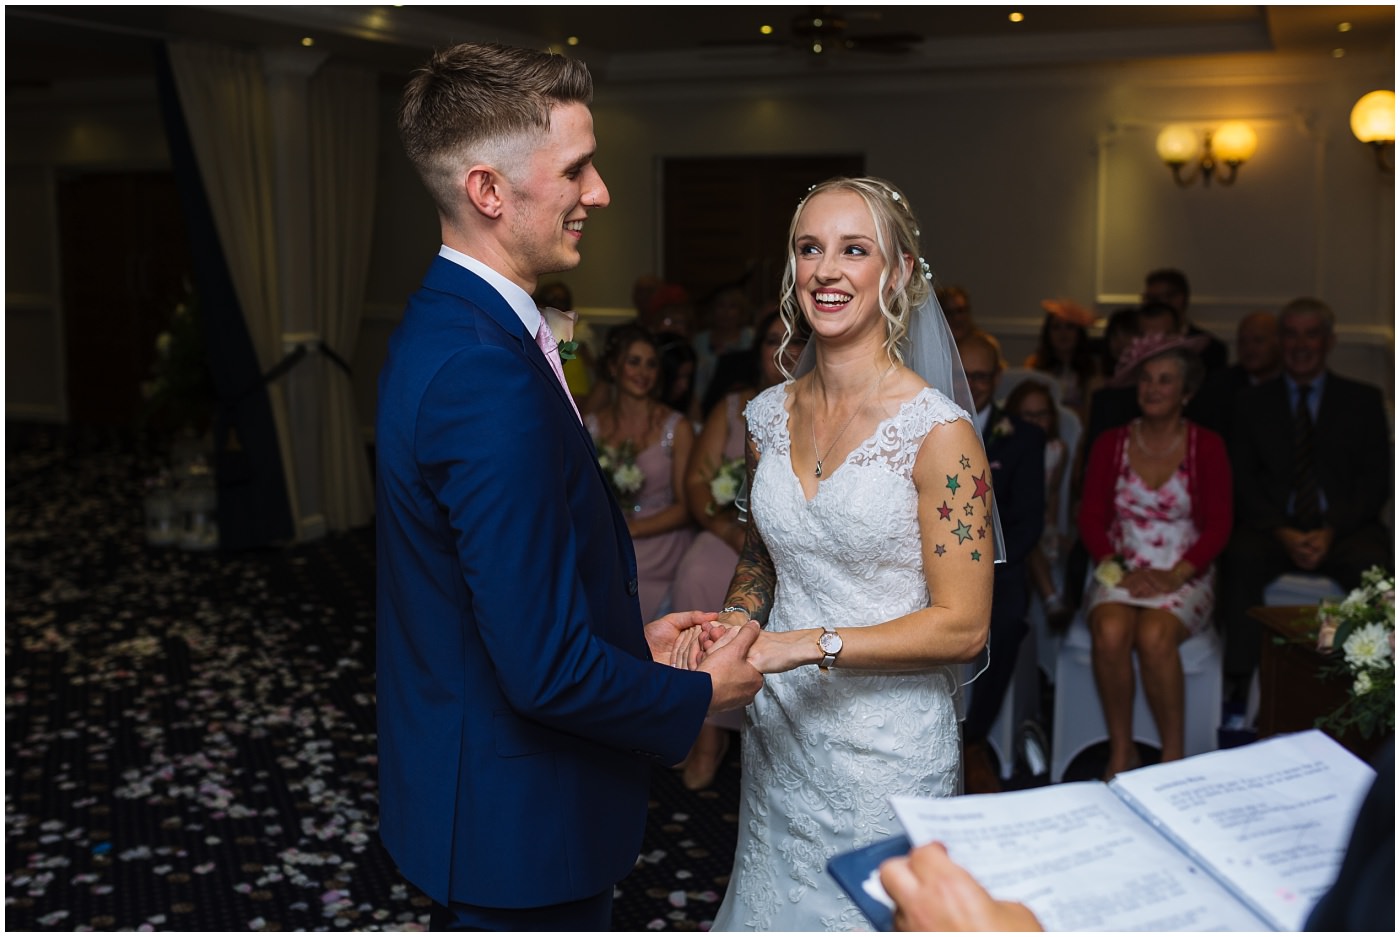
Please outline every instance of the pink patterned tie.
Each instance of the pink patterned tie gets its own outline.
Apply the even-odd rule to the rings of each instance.
[[[561,360],[558,353],[558,345],[548,325],[546,318],[542,313],[540,319],[540,325],[536,336],[537,344],[550,364],[553,371],[581,422],[581,416],[570,392],[562,368]]]

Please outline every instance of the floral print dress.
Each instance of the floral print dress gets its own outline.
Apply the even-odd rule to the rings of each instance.
[[[1130,466],[1126,445],[1122,450],[1115,484],[1114,517],[1109,530],[1109,537],[1127,569],[1146,568],[1171,569],[1200,536],[1193,519],[1186,460],[1163,485],[1155,489],[1148,486]],[[1108,587],[1094,580],[1086,606],[1090,610],[1105,601],[1168,611],[1181,621],[1190,635],[1197,635],[1210,624],[1214,605],[1214,569],[1211,565],[1173,592],[1146,598],[1135,598],[1119,586]]]

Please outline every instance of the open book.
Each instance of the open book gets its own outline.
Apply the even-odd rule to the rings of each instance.
[[[1301,930],[1310,910],[1336,878],[1355,818],[1374,778],[1374,771],[1323,733],[1313,730],[1124,773],[1111,782],[1068,783],[1022,791],[941,799],[896,797],[891,800],[910,841],[917,845],[937,840],[997,898],[1025,902],[1048,930],[1181,931],[1228,930]],[[872,871],[892,850],[889,841],[832,859],[831,870],[864,909],[881,892]],[[867,912],[877,926],[888,925],[884,907]]]

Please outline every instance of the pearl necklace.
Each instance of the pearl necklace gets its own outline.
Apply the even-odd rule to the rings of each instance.
[[[1182,425],[1179,420],[1172,431],[1173,437],[1169,445],[1165,449],[1156,450],[1149,448],[1145,443],[1142,436],[1142,419],[1138,419],[1133,422],[1134,441],[1142,452],[1150,458],[1162,458],[1174,452],[1184,436],[1181,432]]]
[[[882,382],[884,377],[893,370],[893,365],[884,371],[871,384],[864,397],[827,448],[825,453],[816,460],[814,476],[818,478],[822,478],[824,462],[838,442],[850,427],[858,413],[862,411],[875,390]],[[818,450],[818,446],[815,433],[816,415],[815,406],[810,426],[813,451],[814,456]]]

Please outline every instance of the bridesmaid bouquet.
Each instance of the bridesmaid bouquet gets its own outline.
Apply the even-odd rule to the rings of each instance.
[[[744,484],[746,467],[744,457],[721,461],[709,485],[711,500],[706,510],[708,516],[713,516],[720,510],[734,504]]]
[[[1394,687],[1395,591],[1394,577],[1379,567],[1374,567],[1362,574],[1362,585],[1339,602],[1327,601],[1320,603],[1317,613],[1318,649],[1329,655],[1322,671],[1350,682],[1351,695],[1339,709],[1318,721],[1320,725],[1341,733],[1354,726],[1368,739],[1377,729],[1386,734],[1394,731],[1395,705]]]
[[[629,440],[617,445],[598,444],[598,461],[620,505],[636,508],[635,496],[642,488],[646,477],[637,465],[635,447]]]

